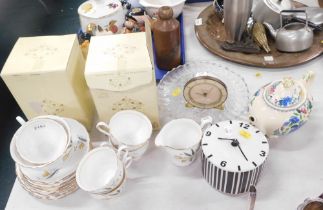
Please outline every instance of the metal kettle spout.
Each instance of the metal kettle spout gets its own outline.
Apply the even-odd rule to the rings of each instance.
[[[266,22],[263,23],[264,25],[269,31],[271,35],[275,40],[277,35],[278,30],[275,30],[273,26],[270,24]]]

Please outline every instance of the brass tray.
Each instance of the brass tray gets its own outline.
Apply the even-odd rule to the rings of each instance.
[[[320,42],[323,40],[323,32],[314,32],[314,40],[313,44],[311,48],[305,51],[296,53],[285,53],[277,51],[275,47],[275,43],[273,39],[268,38],[270,49],[271,47],[271,52],[267,54],[263,51],[258,54],[249,54],[237,52],[231,52],[223,50],[219,45],[226,40],[226,35],[223,24],[219,18],[216,15],[212,5],[210,5],[203,10],[197,18],[202,18],[202,25],[195,25],[195,32],[197,37],[202,45],[207,48],[210,52],[228,60],[242,64],[253,66],[269,68],[273,68],[288,67],[293,66],[307,62],[319,56],[323,53],[323,43]]]

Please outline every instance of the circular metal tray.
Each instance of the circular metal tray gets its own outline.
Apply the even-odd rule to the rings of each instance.
[[[323,39],[323,32],[314,32],[314,40],[313,44],[311,48],[305,51],[296,53],[287,53],[279,52],[275,47],[275,43],[273,39],[268,38],[270,49],[271,47],[272,52],[268,54],[264,52],[257,54],[248,54],[237,52],[231,52],[223,50],[220,46],[226,39],[226,35],[224,30],[224,26],[222,22],[216,15],[212,5],[210,5],[201,12],[198,18],[202,18],[202,25],[198,26],[195,26],[195,33],[201,44],[214,54],[231,61],[247,65],[261,67],[269,68],[273,68],[288,67],[293,66],[307,62],[319,56],[323,53],[323,44],[320,43]]]

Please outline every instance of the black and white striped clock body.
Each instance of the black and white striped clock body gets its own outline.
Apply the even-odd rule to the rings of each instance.
[[[263,168],[266,159],[269,151],[269,147],[267,139],[263,133],[253,126],[245,122],[232,120],[212,124],[205,132],[202,139],[202,170],[203,176],[212,187],[224,193],[233,194],[248,192],[251,185],[256,185]]]

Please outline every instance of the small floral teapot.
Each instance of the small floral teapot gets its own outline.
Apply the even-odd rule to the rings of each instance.
[[[308,90],[314,78],[314,72],[309,71],[301,80],[295,80],[289,77],[285,78],[282,80],[274,81],[258,90],[254,95],[249,105],[249,119],[251,123],[257,127],[270,138],[273,138],[291,133],[299,128],[307,121],[312,110],[312,97],[308,94]]]

